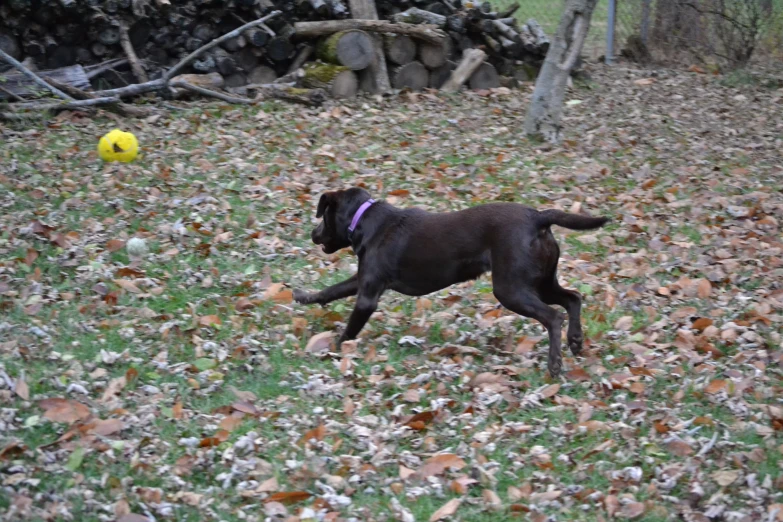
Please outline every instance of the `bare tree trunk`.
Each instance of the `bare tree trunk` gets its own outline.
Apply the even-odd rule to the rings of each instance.
[[[556,144],[561,138],[561,117],[568,77],[579,57],[588,32],[592,14],[598,0],[566,0],[562,17],[556,33],[553,38],[537,80],[533,96],[527,113],[524,129],[527,136],[545,140]]]

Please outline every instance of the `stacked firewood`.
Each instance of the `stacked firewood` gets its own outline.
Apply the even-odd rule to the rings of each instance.
[[[320,88],[333,97],[351,97],[361,90],[440,88],[452,74],[466,49],[481,48],[487,56],[465,81],[473,89],[498,87],[501,75],[531,80],[545,55],[550,42],[535,20],[517,21],[518,6],[497,13],[490,4],[461,0],[269,0],[1,0],[0,5],[0,49],[44,77],[82,89],[109,90],[155,80],[190,53],[238,27],[278,10],[280,15],[220,43],[189,62],[181,72],[188,74],[187,80],[202,87],[246,93],[249,86],[289,82],[308,88]],[[0,99],[23,97],[39,92],[26,76],[11,70],[0,60]],[[344,25],[353,18],[366,24]]]

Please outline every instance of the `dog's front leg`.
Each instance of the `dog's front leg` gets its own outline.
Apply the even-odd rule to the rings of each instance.
[[[346,327],[339,339],[338,346],[345,341],[355,339],[366,323],[377,308],[378,302],[383,290],[374,288],[360,288],[358,294],[356,305],[350,317]]]
[[[293,289],[293,296],[294,300],[301,304],[310,304],[314,303],[324,305],[341,298],[352,296],[357,294],[358,286],[358,277],[355,273],[352,277],[344,281],[329,287],[319,292],[315,293],[306,292],[299,289]]]

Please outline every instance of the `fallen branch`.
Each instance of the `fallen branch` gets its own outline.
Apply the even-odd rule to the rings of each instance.
[[[107,109],[120,115],[128,117],[138,117],[143,118],[151,115],[155,112],[150,109],[131,105],[120,102],[116,104],[107,105]],[[84,91],[74,86],[59,82],[47,76],[46,80],[54,86],[62,90],[75,99],[80,100],[95,99],[99,97],[94,94]]]
[[[61,110],[76,109],[101,105],[116,103],[121,100],[117,97],[102,97],[100,98],[96,98],[84,100],[72,101],[53,103],[48,103],[30,102],[14,104],[13,108],[17,109],[34,110]]]
[[[50,85],[43,80],[20,62],[15,59],[0,49],[0,57],[6,62],[14,67],[31,80],[40,86],[45,88],[60,97],[66,100],[73,100],[68,95]]]
[[[100,75],[107,71],[112,70],[116,67],[124,65],[128,63],[128,59],[124,58],[120,58],[111,60],[98,64],[91,66],[84,67],[85,73],[87,78],[91,79]]]
[[[139,82],[148,82],[149,79],[144,69],[141,65],[132,44],[130,40],[127,24],[123,22],[120,25],[120,44],[127,57],[128,61],[135,76]]]
[[[335,20],[308,22],[295,22],[294,27],[296,36],[304,38],[317,37],[348,30],[357,29],[366,31],[384,33],[403,34],[436,44],[440,44],[447,37],[446,33],[431,25],[421,24],[416,25],[404,23],[395,23],[383,20],[372,20],[347,19],[343,20]]]
[[[172,87],[185,89],[206,96],[216,98],[229,103],[244,104],[252,104],[256,101],[247,98],[243,98],[232,96],[212,90],[196,86],[181,80],[171,82],[170,86]]]
[[[254,90],[264,98],[269,98],[278,99],[290,102],[298,103],[313,107],[322,105],[329,97],[327,93],[323,89],[317,88],[311,89],[301,88],[297,88],[292,85],[271,84],[267,85],[251,85],[247,86],[248,91]]]

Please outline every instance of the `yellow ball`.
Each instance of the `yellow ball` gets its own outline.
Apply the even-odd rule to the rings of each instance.
[[[98,153],[102,160],[109,162],[115,161],[126,162],[131,162],[137,157],[138,151],[138,143],[137,139],[132,133],[114,129],[101,138],[98,145]]]

